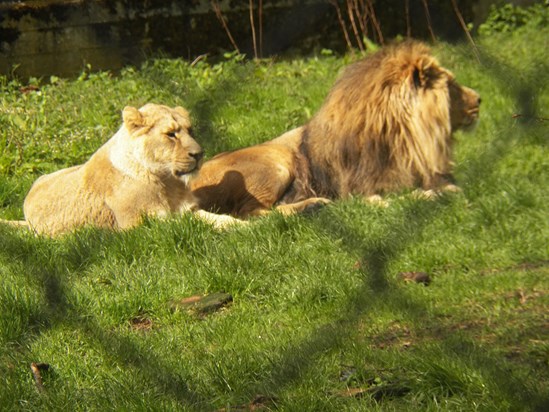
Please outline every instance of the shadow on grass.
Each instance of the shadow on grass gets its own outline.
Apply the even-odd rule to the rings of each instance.
[[[147,392],[151,387],[183,405],[190,406],[206,403],[199,394],[191,390],[182,376],[170,365],[151,350],[144,349],[128,338],[103,329],[87,314],[72,302],[77,301],[66,278],[67,273],[77,274],[85,271],[87,267],[100,262],[104,259],[100,251],[108,247],[109,242],[115,242],[117,235],[106,231],[90,231],[85,233],[85,242],[80,243],[78,233],[74,238],[69,251],[58,250],[59,241],[45,238],[38,240],[19,236],[10,228],[0,228],[0,240],[5,247],[0,250],[0,255],[13,262],[22,262],[27,272],[24,276],[32,278],[42,285],[46,304],[37,311],[37,315],[28,319],[28,333],[23,338],[26,347],[36,338],[48,330],[60,325],[67,325],[82,332],[101,349],[112,360],[127,367],[139,370],[142,377],[143,393]],[[28,359],[29,364],[38,360]]]
[[[181,104],[191,113],[191,117],[195,120],[194,124],[197,141],[206,148],[219,147],[216,142],[222,138],[220,131],[215,129],[212,121],[217,113],[227,101],[229,101],[241,90],[242,86],[246,84],[246,78],[249,73],[244,65],[234,62],[235,66],[229,65],[224,65],[224,71],[232,70],[228,73],[224,73],[214,86],[208,86],[196,92],[191,92],[186,88],[182,86],[174,86],[174,79],[168,72],[156,71],[149,73],[149,76],[159,89],[168,90],[177,97],[183,100]],[[215,153],[206,153],[210,158]]]
[[[282,362],[274,369],[262,389],[270,391],[274,394],[299,382],[300,378],[313,366],[319,357],[337,347],[345,347],[348,343],[348,338],[354,335],[370,312],[379,307],[387,307],[411,320],[410,330],[416,328],[418,333],[429,340],[440,344],[440,355],[451,364],[457,360],[486,377],[488,382],[497,382],[499,388],[513,408],[522,409],[526,407],[538,411],[544,410],[549,404],[543,394],[532,388],[510,369],[511,365],[462,334],[457,333],[447,326],[432,328],[440,321],[421,302],[392,283],[392,277],[387,268],[390,262],[397,257],[424,227],[425,217],[434,218],[445,210],[440,203],[433,203],[430,208],[426,207],[419,210],[416,204],[406,211],[404,220],[408,226],[406,232],[395,227],[393,232],[387,236],[373,241],[374,246],[365,246],[358,233],[332,215],[329,223],[324,219],[320,231],[336,239],[342,239],[344,248],[352,255],[360,254],[364,280],[362,286],[339,313],[333,321],[318,328],[306,341],[287,349]],[[459,392],[462,381],[447,382],[441,381],[440,385],[447,385],[448,393]]]
[[[421,203],[413,204],[405,212],[405,226],[392,228],[390,235],[366,242],[356,230],[335,219],[318,230],[336,239],[343,239],[343,245],[350,253],[362,256],[364,282],[334,321],[321,326],[304,342],[287,349],[281,360],[253,390],[266,390],[274,394],[297,382],[323,353],[342,344],[358,324],[363,316],[380,304],[387,306],[410,317],[419,325],[427,320],[436,323],[425,306],[392,285],[387,267],[425,227],[426,223],[445,210],[444,202],[434,202],[425,207]],[[0,238],[4,246],[0,252],[7,260],[20,261],[33,272],[25,275],[36,277],[42,284],[47,304],[29,327],[39,334],[60,323],[68,323],[82,331],[116,361],[138,370],[145,380],[142,385],[152,384],[170,398],[187,405],[208,404],[208,400],[190,389],[188,383],[163,359],[150,350],[143,349],[127,338],[103,330],[70,302],[74,301],[65,278],[67,271],[82,272],[92,263],[102,259],[97,250],[82,246],[69,261],[71,268],[59,266],[55,246],[44,244],[41,250],[34,250],[35,242],[27,241],[7,231],[0,231]],[[498,359],[480,349],[467,339],[457,336],[447,338],[433,335],[441,344],[447,358],[459,357],[467,364],[497,381],[510,403],[521,408],[527,406],[541,411],[548,402],[503,366],[498,365]],[[502,63],[487,55],[482,55],[487,67],[500,79],[503,87],[507,87],[509,78],[513,78],[512,92],[525,118],[518,125],[528,127],[528,119],[539,117],[538,107],[535,103],[535,88],[530,82],[532,77],[547,79],[547,72],[532,74],[527,82],[508,71]],[[199,100],[191,109],[205,128],[209,138],[216,138],[216,134],[209,122],[216,109],[209,101],[223,101],[236,90],[237,83],[232,79],[211,92],[207,99]],[[485,165],[497,161],[507,150],[513,137],[512,132],[508,130],[500,138],[498,144],[490,147],[471,163],[471,169],[464,172],[473,179],[480,175],[477,171],[486,169]],[[158,77],[159,86],[169,85],[169,78]],[[101,242],[109,241],[107,235]]]

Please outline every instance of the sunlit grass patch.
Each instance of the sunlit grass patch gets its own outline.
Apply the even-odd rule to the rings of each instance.
[[[190,214],[165,220],[151,218],[132,230],[116,232],[87,228],[54,240],[0,225],[0,405],[8,409],[135,410],[212,410],[262,406],[276,410],[543,410],[549,395],[547,308],[549,304],[549,220],[547,134],[547,90],[539,51],[545,40],[538,33],[480,42],[481,62],[472,59],[469,46],[441,44],[434,48],[442,63],[455,72],[459,81],[478,90],[482,96],[481,121],[475,132],[455,136],[456,179],[464,191],[428,201],[403,193],[388,196],[389,207],[379,207],[355,198],[339,200],[312,214],[286,217],[276,213],[243,227],[219,232]],[[21,93],[20,84],[3,80],[0,104],[0,217],[21,219],[23,198],[36,176],[83,161],[119,128],[121,108],[150,101],[187,107],[193,116],[197,138],[209,155],[264,141],[304,122],[316,111],[338,72],[352,57],[323,57],[290,61],[246,61],[234,57],[222,63],[201,62],[193,66],[183,61],[161,59],[116,75],[86,72],[78,79],[37,82],[37,90]],[[217,293],[231,295],[230,301],[207,314],[200,314],[172,302]],[[40,388],[30,370],[32,362],[46,363]],[[417,283],[401,274],[418,272],[429,275],[429,283]]]

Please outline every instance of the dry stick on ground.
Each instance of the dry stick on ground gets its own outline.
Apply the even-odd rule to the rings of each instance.
[[[427,0],[422,0],[423,6],[424,6],[425,14],[427,21],[429,31],[433,41],[435,42],[436,40],[436,38],[432,27],[430,14],[428,5]]]
[[[368,0],[367,2],[369,7],[369,13],[371,17],[372,23],[377,33],[380,44],[382,45],[384,44],[384,40],[380,25],[375,13],[375,10],[373,6],[372,0]]]
[[[355,14],[354,7],[354,0],[348,0],[346,1],[347,5],[347,9],[352,28],[359,48],[362,53],[364,50],[364,46],[359,34],[356,23],[355,24],[354,12]]]
[[[522,114],[521,114],[516,113],[511,116],[514,119],[520,118],[528,120],[535,120],[539,122],[542,122],[549,121],[549,118],[537,117],[530,116],[526,116]]]
[[[254,15],[253,0],[249,0],[249,9],[250,23],[252,34],[252,39],[255,59],[259,58],[258,57],[256,34],[255,28]]]
[[[225,31],[228,36],[231,43],[235,50],[240,54],[240,51],[236,43],[233,38],[224,18],[219,5],[217,1],[216,0],[212,0],[211,3],[216,16],[221,23]]]
[[[352,44],[349,37],[341,11],[338,3],[337,0],[330,0],[330,2],[335,8],[337,13],[338,19],[342,29],[348,48],[352,51],[353,49]]]
[[[478,51],[478,49],[473,39],[460,11],[457,5],[455,0],[451,0],[454,10],[462,27],[464,30],[468,39],[472,46],[477,60],[480,64],[480,55]]]

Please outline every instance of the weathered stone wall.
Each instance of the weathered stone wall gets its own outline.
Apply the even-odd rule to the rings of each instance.
[[[199,55],[207,53],[215,54],[234,48],[212,9],[210,0],[165,0],[143,1],[119,0],[43,0],[39,1],[5,1],[0,3],[0,74],[13,74],[21,77],[54,75],[69,76],[79,72],[89,63],[93,69],[108,69],[115,70],[129,64],[137,64],[148,56],[161,54],[192,59]],[[275,53],[301,41],[305,37],[313,37],[323,30],[337,31],[337,26],[324,23],[331,20],[325,13],[332,10],[324,0],[294,0],[282,1],[264,0],[264,50],[266,54]],[[228,23],[229,28],[241,51],[253,54],[248,6],[248,1],[236,1],[220,0],[219,4]]]
[[[0,0],[0,74],[13,74],[22,78],[53,75],[68,77],[79,73],[89,64],[93,70],[116,70],[128,65],[136,65],[148,57],[161,55],[191,59],[206,53],[214,55],[234,49],[212,8],[212,0]],[[261,35],[263,56],[278,54],[293,49],[305,53],[320,47],[343,51],[347,45],[342,32],[335,8],[330,0],[263,0],[263,28]],[[413,37],[430,39],[431,35],[425,14],[424,1],[409,0],[408,25],[404,10],[404,0],[374,0],[376,16],[380,23],[385,39],[409,32]],[[248,0],[216,0],[240,51],[250,56],[254,55]],[[438,38],[449,39],[463,37],[463,32],[450,2],[446,0],[429,0],[430,22]],[[459,9],[468,23],[485,14],[493,0],[458,0]],[[355,47],[357,39],[352,33],[344,0],[339,0],[343,17],[346,21],[352,42]],[[256,40],[259,48],[259,18],[257,8],[255,14]],[[375,30],[371,29],[367,36],[377,40]],[[513,0],[527,2],[533,0]]]

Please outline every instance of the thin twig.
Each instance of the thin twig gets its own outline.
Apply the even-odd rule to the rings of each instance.
[[[430,14],[428,5],[427,0],[422,0],[423,6],[424,6],[425,14],[427,21],[428,27],[431,37],[434,43],[436,40],[436,39],[432,26]]]
[[[375,13],[375,10],[373,6],[372,0],[368,0],[367,2],[369,7],[369,10],[372,21],[372,23],[377,33],[379,42],[383,45],[384,44],[384,40],[380,25]]]
[[[349,37],[348,32],[346,28],[345,23],[340,10],[337,0],[330,0],[330,2],[336,9],[337,14],[339,22],[341,26],[346,42],[348,46],[349,50],[353,50],[352,44]]]
[[[216,0],[212,0],[211,3],[216,16],[222,25],[234,49],[240,54],[240,51],[226,23],[218,3]]]
[[[354,0],[354,4],[355,8],[358,18],[361,31],[363,38],[367,38],[368,37],[368,33],[367,24],[366,24],[368,16],[368,12],[365,6],[364,1],[365,0],[361,0],[360,4],[359,5],[358,0]]]
[[[464,30],[468,39],[472,46],[477,60],[480,64],[480,55],[477,47],[474,41],[459,9],[457,5],[455,0],[451,0],[454,10],[462,27]]]
[[[549,121],[549,118],[537,117],[533,116],[529,116],[521,114],[516,113],[512,115],[512,118],[515,119],[520,118],[528,120],[535,120],[539,122],[542,122]]]
[[[259,0],[259,54],[262,59],[263,56],[263,0]]]
[[[207,58],[208,54],[206,54],[208,53],[197,56],[190,65],[192,67],[193,67],[199,62],[204,59]]]
[[[354,13],[353,0],[348,0],[346,1],[347,5],[347,9],[352,28],[359,48],[361,52],[364,51],[364,47],[357,28],[354,17]]]
[[[256,34],[255,28],[254,15],[253,0],[249,0],[249,6],[250,24],[252,32],[252,40],[253,42],[254,56],[256,60],[258,57]]]
[[[412,34],[411,27],[410,15],[409,4],[409,0],[405,0],[405,8],[406,26],[407,30],[406,30],[408,39],[409,37],[410,39]]]

